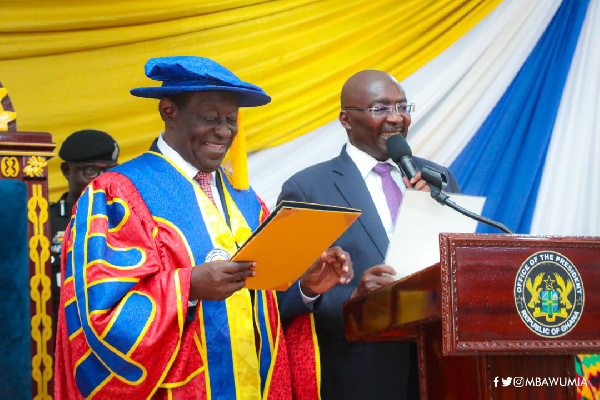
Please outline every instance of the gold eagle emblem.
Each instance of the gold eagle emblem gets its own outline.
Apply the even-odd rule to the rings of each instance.
[[[543,288],[538,288],[542,282],[545,273],[539,273],[535,278],[532,285],[531,278],[527,279],[526,284],[527,289],[530,293],[532,297],[526,307],[534,308],[536,304],[540,302],[540,293]]]
[[[568,280],[566,284],[564,280],[558,273],[554,273],[558,285],[561,288],[556,288],[560,295],[560,302],[565,305],[565,309],[571,309],[572,305],[568,298],[569,293],[572,291],[573,287],[572,281]]]

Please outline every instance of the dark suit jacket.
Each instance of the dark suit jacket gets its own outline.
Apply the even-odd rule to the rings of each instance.
[[[371,196],[358,169],[344,148],[340,155],[332,160],[312,166],[296,174],[284,183],[278,200],[292,200],[356,208],[362,210],[362,215],[334,244],[349,252],[353,263],[355,276],[354,281],[347,285],[338,285],[320,297],[314,305],[314,316],[321,357],[322,383],[321,394],[323,400],[379,399],[418,399],[418,378],[414,350],[408,342],[364,343],[349,343],[345,339],[342,310],[342,303],[348,300],[356,287],[364,270],[383,262],[388,246],[388,238]],[[310,311],[301,298],[299,287],[297,283],[285,292],[278,294],[280,312],[283,319],[289,319]],[[448,179],[447,192],[460,192],[459,186],[451,172],[446,168],[421,158],[413,157],[419,171],[425,164],[445,173]]]

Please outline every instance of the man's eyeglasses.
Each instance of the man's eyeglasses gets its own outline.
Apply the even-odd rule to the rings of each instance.
[[[91,179],[95,178],[101,174],[112,168],[118,164],[111,164],[104,166],[99,166],[80,164],[75,163],[71,163],[81,170],[83,175],[87,178]]]
[[[410,103],[396,103],[395,105],[375,106],[365,108],[357,107],[345,107],[344,110],[371,111],[373,118],[382,118],[387,117],[393,114],[394,108],[399,115],[404,114],[410,115],[416,108],[416,104],[412,102]]]

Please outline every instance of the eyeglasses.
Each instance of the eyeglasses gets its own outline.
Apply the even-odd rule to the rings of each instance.
[[[101,174],[112,168],[118,164],[112,164],[104,166],[97,166],[74,163],[71,163],[82,171],[83,175],[87,178],[91,179],[95,178]]]
[[[393,114],[394,108],[398,114],[406,114],[410,115],[416,108],[416,104],[412,102],[409,103],[396,103],[395,105],[375,106],[365,108],[357,107],[345,107],[344,110],[371,111],[373,118],[382,118],[387,117]]]

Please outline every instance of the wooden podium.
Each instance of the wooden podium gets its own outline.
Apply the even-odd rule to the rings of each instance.
[[[440,234],[440,263],[400,280],[365,297],[344,303],[344,316],[347,340],[355,341],[417,340],[421,399],[577,399],[577,384],[582,381],[575,373],[574,354],[600,352],[600,255],[600,237],[543,237],[512,235],[469,234]]]

